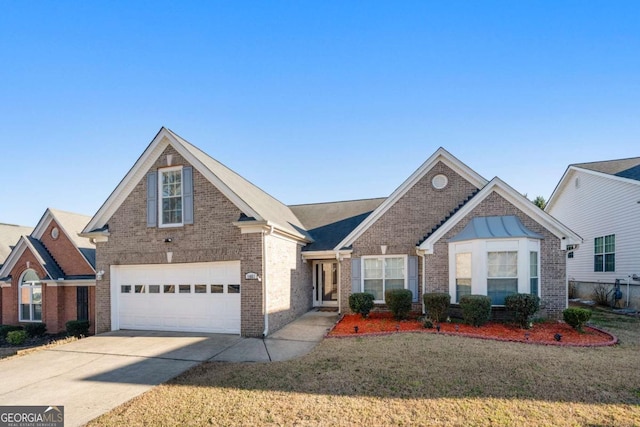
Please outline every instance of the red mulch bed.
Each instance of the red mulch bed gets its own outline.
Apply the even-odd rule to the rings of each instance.
[[[550,345],[579,346],[605,346],[617,344],[617,338],[606,332],[593,327],[584,327],[584,332],[580,333],[564,322],[552,321],[536,323],[528,330],[521,329],[517,325],[505,323],[490,322],[480,327],[475,327],[461,323],[441,323],[439,333],[434,325],[433,329],[425,328],[416,316],[404,321],[395,321],[391,313],[371,313],[367,319],[363,319],[360,315],[345,315],[326,336],[331,337],[350,337],[389,334],[403,332],[417,332],[439,334],[497,340]],[[555,334],[561,334],[561,341],[554,340]],[[358,333],[355,332],[354,326],[358,326]]]

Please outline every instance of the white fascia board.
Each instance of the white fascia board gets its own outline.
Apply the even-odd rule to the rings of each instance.
[[[96,284],[95,279],[81,279],[77,280],[46,280],[40,281],[45,284],[49,287],[65,287],[82,286],[95,287]]]
[[[22,235],[5,261],[0,271],[0,277],[6,277],[13,268],[20,257],[28,246],[28,240]]]
[[[560,238],[562,249],[566,249],[566,244],[579,244],[583,241],[578,235],[553,217],[538,207],[499,178],[496,177],[488,184],[475,196],[457,212],[444,224],[423,242],[417,249],[423,250],[428,254],[433,254],[433,245],[440,239],[463,218],[466,216],[494,191],[553,233],[556,237]]]
[[[50,224],[51,220],[55,218],[53,214],[48,207],[45,212],[31,234],[31,237],[35,238],[40,240],[49,224]]]
[[[360,236],[385,213],[421,179],[440,161],[441,161],[477,188],[481,189],[486,185],[488,181],[470,168],[442,147],[441,147],[431,156],[407,179],[374,211],[335,247],[335,251],[350,245]]]
[[[270,234],[275,234],[281,237],[283,237],[296,242],[310,243],[314,240],[310,240],[301,234],[296,234],[284,229],[277,224],[270,221],[259,220],[261,221],[250,220],[252,221],[236,221],[231,224],[239,228],[242,234],[247,234],[267,232]]]
[[[317,260],[336,259],[351,258],[352,250],[342,250],[338,251],[332,250],[324,250],[322,251],[302,251],[302,257],[306,260]]]
[[[559,195],[563,190],[567,180],[569,179],[569,175],[576,167],[569,166],[565,171],[560,180],[554,189],[552,193],[547,202],[544,211],[549,212],[552,206],[556,200]]]

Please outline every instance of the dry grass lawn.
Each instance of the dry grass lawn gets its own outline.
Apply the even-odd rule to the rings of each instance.
[[[640,320],[597,312],[593,321],[620,337],[620,344],[614,347],[594,348],[557,347],[498,342],[429,334],[407,334],[347,339],[326,339],[309,355],[294,361],[263,364],[206,363],[94,420],[90,425],[96,426],[295,425],[358,426],[362,425],[533,426],[640,426]]]

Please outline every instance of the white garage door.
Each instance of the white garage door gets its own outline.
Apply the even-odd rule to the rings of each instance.
[[[112,299],[112,326],[113,330],[122,329],[205,332],[239,334],[241,305],[240,298],[240,261],[180,264],[111,266],[112,296],[118,296]]]

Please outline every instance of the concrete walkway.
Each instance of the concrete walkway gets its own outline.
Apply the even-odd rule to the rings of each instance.
[[[65,406],[65,427],[82,425],[115,407],[205,361],[238,362],[263,362],[287,360],[304,355],[313,349],[337,319],[337,314],[311,311],[265,339],[242,338],[234,335],[138,331],[120,331],[103,334],[27,355],[0,361],[0,370],[2,377],[0,384],[0,405],[36,405]]]

